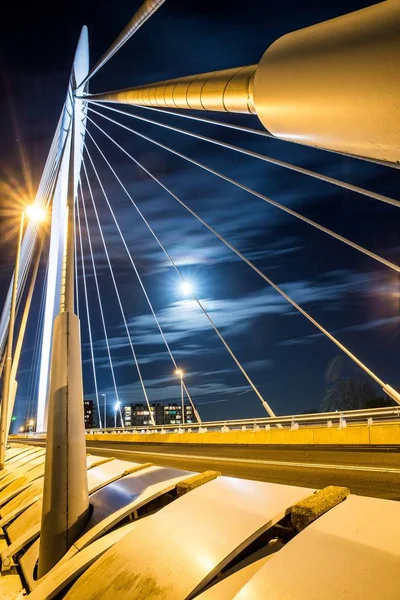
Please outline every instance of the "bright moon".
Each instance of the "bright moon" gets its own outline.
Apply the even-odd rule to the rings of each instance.
[[[180,288],[182,293],[186,296],[191,295],[193,292],[193,285],[188,281],[184,281],[183,283],[182,281]]]

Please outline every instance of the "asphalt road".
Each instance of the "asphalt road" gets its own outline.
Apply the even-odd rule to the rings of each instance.
[[[219,446],[108,442],[87,442],[88,451],[94,454],[109,456],[138,463],[151,462],[158,465],[174,467],[199,472],[207,469],[218,470],[224,475],[271,482],[315,488],[320,488],[330,485],[346,486],[355,494],[396,500],[400,500],[400,449],[363,447],[351,448],[323,448],[291,446],[268,447],[264,446]]]

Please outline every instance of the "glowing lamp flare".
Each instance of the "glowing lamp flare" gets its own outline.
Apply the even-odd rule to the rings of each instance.
[[[27,207],[25,211],[26,214],[29,219],[37,223],[42,222],[46,219],[46,210],[41,207],[37,204],[35,203],[28,206]]]
[[[182,369],[177,369],[176,368],[175,373],[178,377],[183,378],[184,372]]]
[[[117,401],[114,405],[114,410],[115,412],[118,411],[121,405],[120,401]]]

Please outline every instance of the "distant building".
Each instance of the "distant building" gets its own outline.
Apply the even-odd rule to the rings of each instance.
[[[125,405],[122,408],[123,419],[125,427],[141,427],[149,425],[152,423],[149,411],[147,405],[138,403],[137,404]],[[163,411],[163,406],[160,404],[151,404],[150,409],[156,423],[160,422],[162,425]]]
[[[85,429],[90,429],[94,427],[94,419],[93,406],[94,404],[92,400],[84,400],[84,415]]]
[[[175,424],[180,425],[182,422],[182,409],[180,405],[173,403],[167,405],[158,404],[150,404],[151,414],[153,415],[156,425],[164,425]],[[126,405],[122,407],[123,418],[125,427],[144,427],[152,424],[149,410],[146,404],[138,404]],[[185,414],[185,423],[191,423],[195,422],[192,406],[185,406],[184,410]]]
[[[163,406],[163,423],[161,423],[165,425],[172,424],[178,424],[182,423],[182,406],[171,402],[170,404]],[[192,406],[190,405],[185,405],[184,409],[185,423],[191,423],[195,422]]]

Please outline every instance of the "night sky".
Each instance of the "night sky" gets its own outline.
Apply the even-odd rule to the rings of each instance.
[[[91,117],[196,212],[240,250],[354,352],[386,382],[398,387],[399,319],[399,288],[396,273],[260,200],[96,116]],[[360,370],[192,216],[89,124],[89,129],[156,232],[260,390],[277,414],[290,414],[320,407],[325,388],[337,377],[363,378]],[[89,26],[91,64],[97,60],[131,17],[139,2],[105,2],[101,0],[48,5],[7,3],[1,24],[0,189],[1,193],[0,300],[1,306],[11,277],[15,252],[14,213],[19,199],[37,186],[64,99],[75,48],[82,24]],[[157,13],[89,83],[93,93],[197,73],[257,63],[270,43],[287,32],[373,4],[362,0],[258,2],[168,0]],[[196,305],[182,295],[178,278],[90,140],[86,140],[127,243],[178,363],[187,372],[186,383],[204,420],[260,416],[266,413]],[[105,114],[237,180],[397,263],[400,253],[396,208],[206,143],[100,109]],[[86,163],[130,330],[151,402],[179,400],[180,396],[174,371],[87,158]],[[398,171],[287,143],[124,106],[120,108],[265,154],[398,198]],[[119,311],[85,182],[84,190],[117,383],[122,403],[141,402],[143,397]],[[41,289],[37,290],[20,367],[15,426],[32,415],[37,387],[37,327],[40,320]],[[111,409],[114,395],[84,227],[84,251],[100,394],[107,393]],[[79,273],[85,397],[94,397],[80,261]],[[258,117],[204,113],[200,115],[259,128]],[[44,280],[45,259],[39,281]]]

